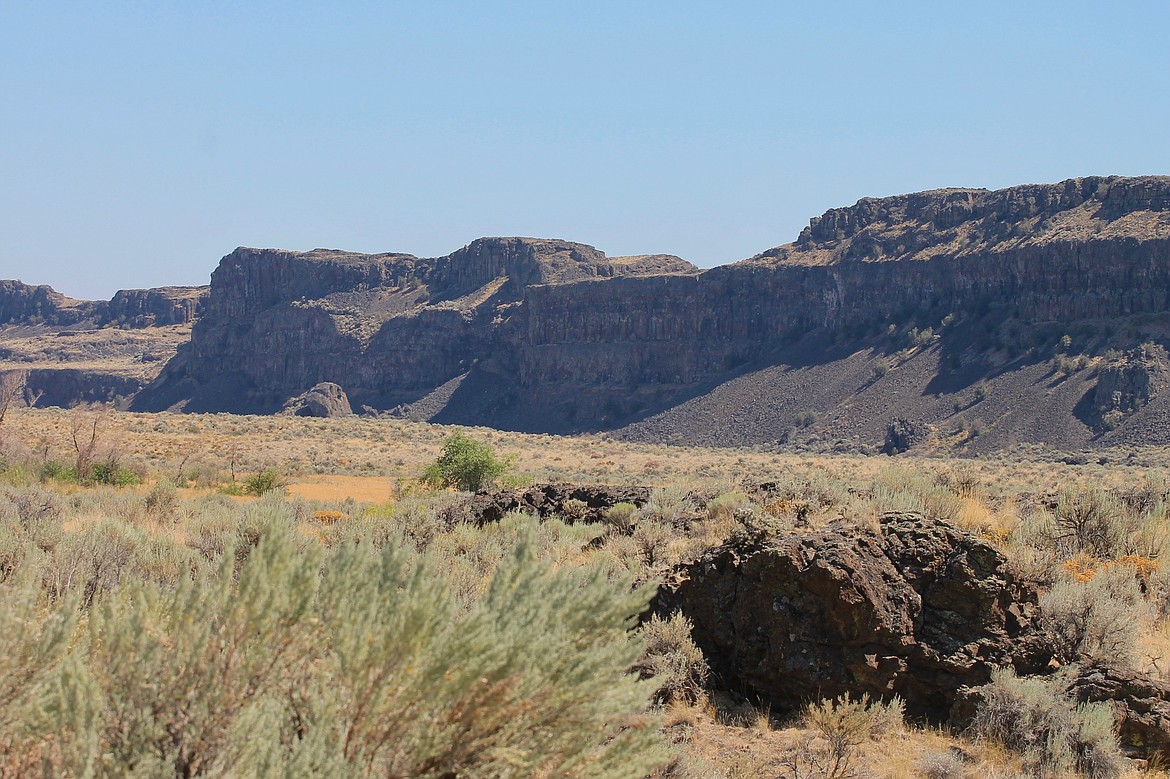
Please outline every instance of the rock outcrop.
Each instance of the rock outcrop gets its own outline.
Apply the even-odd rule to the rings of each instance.
[[[650,491],[647,487],[627,486],[549,484],[537,484],[526,488],[474,495],[464,503],[449,509],[450,518],[477,524],[497,522],[510,512],[519,512],[543,518],[558,517],[569,522],[604,522],[606,511],[619,503],[630,503],[640,508],[648,502]]]
[[[1052,654],[1038,627],[1038,598],[1035,589],[1013,576],[1004,557],[983,540],[938,521],[915,513],[889,513],[880,518],[880,533],[837,524],[812,533],[796,533],[761,544],[733,542],[712,551],[682,571],[681,581],[659,594],[658,608],[664,611],[681,610],[694,624],[693,636],[723,686],[748,693],[785,710],[809,700],[840,695],[903,696],[909,712],[945,722],[960,688],[986,683],[994,666],[1013,666],[1022,674],[1042,670]]]
[[[1122,745],[1150,756],[1157,755],[1163,764],[1170,759],[1170,684],[1134,671],[1115,668],[1096,663],[1090,663],[1077,669],[1070,685],[1070,690],[1080,702],[1106,702],[1113,708],[1115,724]]]
[[[1049,321],[1095,320],[1170,312],[1170,177],[1093,178],[999,190],[945,190],[863,201],[816,218],[797,240],[733,265],[701,272],[676,257],[609,258],[592,247],[565,241],[516,238],[481,239],[443,258],[423,259],[401,254],[361,255],[331,250],[296,252],[240,248],[224,258],[212,277],[211,294],[189,345],[153,386],[136,398],[136,408],[273,412],[308,386],[331,380],[343,385],[354,403],[380,410],[413,409],[436,421],[554,432],[617,428],[673,406],[747,372],[776,365],[804,367],[830,350],[792,349],[822,331],[839,352],[850,338],[866,349],[865,336],[907,322],[1019,320],[1025,327]],[[933,425],[958,399],[942,404],[923,420]],[[880,447],[890,415],[880,420],[873,445]],[[966,338],[982,337],[973,323]]]
[[[1120,358],[1112,361],[1099,369],[1099,376],[1093,396],[1093,410],[1101,420],[1111,420],[1110,415],[1128,414],[1146,405],[1164,389],[1168,382],[1167,355],[1163,347],[1151,344],[1134,349]]]
[[[323,382],[316,385],[301,395],[289,400],[281,412],[290,415],[323,418],[332,418],[350,416],[353,412],[343,388],[336,384],[329,382]]]
[[[118,326],[136,328],[190,323],[201,314],[209,295],[209,287],[171,287],[118,291],[110,301],[85,301],[72,299],[45,285],[33,286],[11,280],[0,280],[0,325],[41,325],[67,327],[81,324],[92,327]]]

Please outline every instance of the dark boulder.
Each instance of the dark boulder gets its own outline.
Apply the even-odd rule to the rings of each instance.
[[[694,622],[694,638],[724,686],[756,696],[780,708],[792,708],[807,700],[843,694],[904,697],[909,713],[945,721],[959,688],[987,683],[995,666],[1014,666],[1021,674],[1042,670],[1052,655],[1037,627],[1038,603],[1036,590],[1013,576],[1003,555],[979,538],[921,514],[896,512],[881,516],[879,532],[839,522],[813,533],[794,533],[762,544],[734,541],[712,551],[683,571],[680,583],[664,589],[656,605],[663,611],[679,609]]]
[[[604,520],[606,511],[618,503],[630,503],[641,508],[649,499],[650,488],[634,486],[580,485],[562,484],[537,484],[526,488],[490,493],[479,493],[449,511],[458,514],[462,520],[478,524],[497,522],[510,512],[528,513],[544,519],[555,516],[570,522],[598,522]]]
[[[1072,679],[1069,690],[1081,702],[1107,702],[1113,707],[1115,724],[1122,746],[1151,756],[1160,755],[1163,764],[1170,759],[1170,684],[1135,671],[1113,668],[1097,663],[1091,663],[1078,669]]]
[[[316,385],[306,392],[287,401],[283,409],[282,413],[298,416],[329,418],[348,416],[353,413],[345,392],[339,385],[329,382],[323,382]]]
[[[885,442],[881,451],[885,454],[892,455],[908,451],[928,440],[934,432],[931,426],[922,421],[899,418],[894,420],[888,425]]]

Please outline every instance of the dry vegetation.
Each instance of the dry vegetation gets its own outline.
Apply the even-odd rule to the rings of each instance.
[[[1097,719],[1064,706],[1057,696],[1002,679],[1001,705],[1064,728],[1042,748],[1003,728],[1003,708],[986,712],[983,730],[955,735],[903,720],[896,701],[812,701],[804,712],[771,712],[711,688],[685,619],[656,619],[625,635],[662,577],[737,533],[786,532],[843,518],[865,525],[890,508],[921,510],[979,533],[1007,552],[1025,575],[1045,585],[1045,612],[1067,662],[1087,656],[1170,675],[1170,487],[1159,472],[1128,465],[799,456],[617,443],[600,435],[573,439],[470,430],[510,465],[504,482],[564,481],[652,486],[651,503],[612,510],[605,522],[543,521],[515,514],[483,527],[459,520],[454,491],[425,489],[418,481],[452,432],[448,428],[385,419],[152,415],[17,408],[0,426],[0,680],[10,694],[0,702],[0,776],[513,776],[810,777],[914,777],[1117,776],[1132,772]]]
[[[156,376],[164,364],[173,357],[179,345],[190,340],[190,324],[132,329],[106,328],[88,330],[37,326],[0,326],[0,370],[67,368],[130,376],[148,381]]]

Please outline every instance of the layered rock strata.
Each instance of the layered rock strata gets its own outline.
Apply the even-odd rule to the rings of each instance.
[[[816,218],[797,240],[738,263],[701,272],[675,257],[609,258],[594,248],[564,241],[513,238],[480,240],[444,258],[423,259],[401,254],[361,255],[324,249],[305,253],[240,248],[225,258],[213,275],[206,313],[195,326],[191,344],[137,401],[137,408],[271,412],[322,380],[338,383],[355,404],[378,409],[426,409],[424,419],[534,430],[563,431],[612,428],[691,397],[748,368],[775,364],[777,353],[814,330],[854,336],[897,322],[984,316],[992,310],[1028,323],[1095,319],[1170,311],[1170,177],[1090,178],[996,191],[953,189],[862,201]]]

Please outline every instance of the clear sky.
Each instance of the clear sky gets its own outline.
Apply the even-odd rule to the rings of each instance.
[[[1170,173],[1170,2],[684,2],[246,2],[52,2],[0,0],[0,277],[47,284],[76,297],[109,297],[117,288],[206,283],[219,258],[239,245],[445,254],[485,234],[560,237],[595,245],[609,254],[674,253],[704,267],[731,262],[793,239],[811,216],[858,199],[946,186],[1001,187],[1088,175]]]

